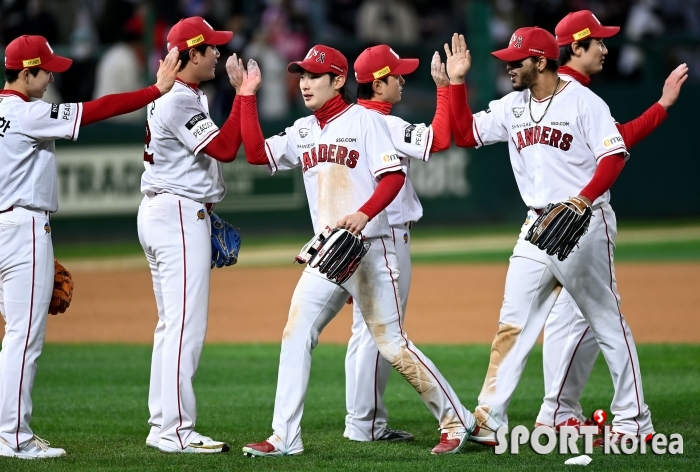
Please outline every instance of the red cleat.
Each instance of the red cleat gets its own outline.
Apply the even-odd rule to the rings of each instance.
[[[258,443],[252,443],[247,445],[242,449],[245,456],[250,457],[266,457],[281,456],[286,455],[272,444],[266,440]]]
[[[431,451],[431,454],[435,455],[442,454],[456,454],[461,450],[469,435],[466,431],[459,431],[457,432],[442,433],[440,441]]]

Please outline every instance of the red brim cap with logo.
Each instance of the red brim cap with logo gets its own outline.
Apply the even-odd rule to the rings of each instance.
[[[525,27],[515,31],[510,40],[507,48],[492,52],[492,55],[501,60],[509,62],[521,60],[530,57],[544,57],[548,59],[558,60],[559,56],[559,47],[555,38],[550,32],[538,27]]]
[[[32,68],[37,67],[50,72],[60,73],[66,71],[72,64],[72,59],[60,56],[54,53],[47,40],[42,36],[24,35],[15,39],[8,44],[5,50],[5,68],[11,70],[21,70],[25,68]]]
[[[368,83],[389,75],[404,75],[409,74],[415,71],[419,64],[419,59],[403,59],[387,45],[380,45],[365,49],[356,60],[354,64],[355,77],[358,83]]]
[[[167,47],[168,51],[175,47],[180,51],[186,50],[203,44],[216,46],[227,44],[233,37],[233,33],[229,31],[217,31],[207,22],[201,17],[191,17],[181,20],[174,26],[170,30],[167,37]]]
[[[316,74],[332,73],[341,76],[347,76],[348,64],[346,57],[339,51],[333,48],[322,45],[316,45],[309,50],[304,60],[293,62],[288,65],[288,71],[292,73],[300,73],[307,71]]]
[[[603,26],[594,14],[588,10],[583,10],[570,13],[557,24],[555,31],[556,38],[559,46],[564,46],[588,38],[607,38],[616,35],[619,31],[621,27],[613,26]]]

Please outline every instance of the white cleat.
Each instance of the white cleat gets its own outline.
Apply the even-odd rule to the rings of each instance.
[[[174,443],[170,441],[161,439],[156,446],[162,453],[192,453],[207,454],[227,452],[231,449],[227,443],[213,440],[211,438],[199,435],[196,440],[189,443],[184,449],[179,447]],[[147,439],[147,446],[149,442]]]
[[[28,444],[18,451],[11,447],[8,443],[1,439],[0,440],[0,456],[11,457],[15,457],[23,459],[40,459],[60,457],[66,455],[66,450],[59,448],[53,448],[48,446],[51,444],[35,435],[29,442]]]

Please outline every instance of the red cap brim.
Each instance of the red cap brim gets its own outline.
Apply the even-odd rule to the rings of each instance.
[[[419,59],[402,59],[398,67],[390,72],[391,75],[404,75],[412,73],[416,70],[419,64]]]
[[[601,38],[606,38],[611,37],[615,35],[620,31],[620,27],[614,26],[604,26],[599,28],[592,37]]]
[[[320,74],[329,73],[328,67],[323,64],[312,61],[304,62],[306,61],[296,61],[298,62],[293,62],[288,65],[288,72],[293,73],[301,73],[307,71],[316,74]]]
[[[48,62],[39,66],[41,68],[47,71],[57,73],[65,72],[72,64],[73,60],[71,59],[56,55]]]
[[[530,57],[529,53],[522,51],[517,51],[511,48],[506,48],[491,53],[492,55],[501,60],[508,62],[524,59]]]
[[[233,32],[229,31],[215,31],[209,35],[205,42],[210,45],[222,45],[226,44],[231,41],[233,36]]]

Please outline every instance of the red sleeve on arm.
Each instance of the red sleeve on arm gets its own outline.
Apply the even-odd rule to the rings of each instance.
[[[476,147],[477,143],[473,133],[473,115],[467,102],[466,85],[462,84],[459,85],[450,85],[450,114],[452,131],[457,145],[461,147]]]
[[[437,87],[437,103],[435,115],[431,124],[433,131],[433,139],[430,151],[437,152],[445,150],[449,148],[451,144],[451,139],[449,91],[449,87]]]
[[[584,196],[593,202],[604,193],[609,190],[621,172],[625,164],[624,154],[620,153],[603,158],[600,162],[595,172],[593,177],[586,187],[579,194]]]
[[[241,111],[242,115],[241,124],[241,129],[242,139],[247,161],[251,164],[258,165],[265,165],[269,164],[268,158],[265,149],[265,142],[258,118],[256,100],[256,95],[241,96]]]
[[[381,175],[381,179],[372,195],[364,205],[358,210],[368,216],[370,220],[372,219],[389,205],[396,197],[403,186],[405,181],[405,175],[402,171],[386,172]]]
[[[230,115],[219,131],[219,134],[204,148],[204,152],[213,158],[222,162],[231,162],[235,160],[237,153],[242,141],[241,134],[241,124],[240,120],[241,112],[241,102],[240,97],[236,95]]]
[[[81,122],[81,127],[116,116],[132,112],[140,109],[144,107],[161,96],[159,89],[154,85],[137,91],[123,93],[106,95],[97,99],[83,103],[83,110]]]
[[[628,150],[637,144],[647,136],[663,122],[668,116],[667,111],[659,103],[655,103],[641,115],[637,118],[624,124],[618,124],[617,126]]]

